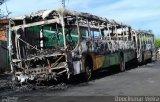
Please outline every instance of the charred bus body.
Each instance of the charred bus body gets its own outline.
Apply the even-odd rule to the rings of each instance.
[[[155,52],[154,36],[150,31],[144,31],[141,30],[137,31],[137,38],[136,36],[137,40],[137,56],[138,62],[142,64],[143,63],[147,62],[147,61],[151,62],[152,60],[153,55]]]
[[[120,72],[125,70],[125,63],[135,59],[139,58],[138,51],[142,49],[139,47],[139,43],[138,32],[134,32],[131,27],[125,24],[99,17],[86,13],[79,12],[60,9],[56,10],[40,11],[27,16],[22,17],[18,17],[10,20],[9,37],[9,51],[11,68],[14,73],[16,77],[19,81],[23,82],[27,80],[43,80],[47,81],[55,79],[56,81],[59,77],[64,76],[68,78],[73,75],[84,73],[85,79],[89,80],[91,76],[93,71],[100,69],[106,68],[113,65],[119,65]]]

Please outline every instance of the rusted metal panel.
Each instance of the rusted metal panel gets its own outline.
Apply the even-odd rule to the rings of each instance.
[[[0,41],[7,41],[7,28],[9,21],[9,19],[0,19]]]
[[[0,31],[0,41],[7,41],[6,35],[6,31]]]

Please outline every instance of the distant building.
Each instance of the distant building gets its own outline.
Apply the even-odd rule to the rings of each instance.
[[[7,45],[7,28],[9,23],[9,19],[0,19],[0,73],[4,72],[5,70],[6,69],[7,69],[9,65],[8,64],[8,60]]]
[[[6,27],[8,26],[9,20],[10,19],[0,19],[0,41],[7,41]]]

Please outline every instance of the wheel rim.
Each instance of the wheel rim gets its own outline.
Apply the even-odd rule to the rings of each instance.
[[[140,64],[142,61],[142,54],[140,54],[140,58],[139,56],[138,60]]]
[[[87,65],[86,70],[86,79],[89,80],[90,80],[92,73],[91,67],[90,69]]]
[[[120,63],[120,70],[123,71],[125,70],[125,63],[122,57],[121,56]]]

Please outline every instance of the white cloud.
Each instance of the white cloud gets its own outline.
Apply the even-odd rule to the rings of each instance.
[[[146,18],[148,17],[152,17],[160,15],[160,4],[157,4],[156,2],[157,1],[158,3],[158,0],[118,0],[120,1],[115,3],[116,4],[109,5],[105,5],[98,7],[90,9],[90,11],[96,14],[100,15],[104,17],[115,18],[124,20],[128,21]],[[152,3],[155,6],[152,6],[150,5],[152,1],[156,3],[156,5],[155,5]]]
[[[12,14],[9,16],[13,17],[22,15],[26,14],[40,10],[45,9],[47,9],[58,8],[56,7],[60,6],[60,1],[62,0],[9,0],[7,3],[7,5],[10,12],[11,10]],[[3,8],[5,9],[4,6]]]
[[[160,29],[160,19],[159,21],[160,13],[160,5],[159,0],[83,0],[85,1],[79,0],[66,0],[66,8],[69,9],[76,10],[84,12],[92,13],[93,14],[111,19],[116,19],[114,20],[119,21],[127,23],[136,28],[147,29],[151,29],[156,33],[158,34],[160,32],[159,27]],[[61,0],[10,0],[7,2],[8,8],[12,13],[11,17],[18,16],[30,13],[38,10],[45,9],[50,9],[54,8],[61,7]]]
[[[117,21],[121,21],[126,23],[132,26],[137,29],[152,29],[155,34],[158,35],[160,31],[160,18],[159,20],[160,14],[160,5],[159,0],[117,0],[117,2],[111,3],[107,3],[108,0],[103,0],[101,1],[106,1],[106,3],[104,2],[99,6],[98,4],[96,7],[92,7],[92,5],[95,0],[92,0],[92,2],[87,2],[86,5],[89,5],[88,7],[86,6],[83,8],[83,6],[81,7],[80,8],[87,12],[100,16],[105,17],[110,19],[114,19]],[[76,8],[76,5],[72,5],[72,8]],[[81,5],[81,4],[82,3],[78,4]]]

